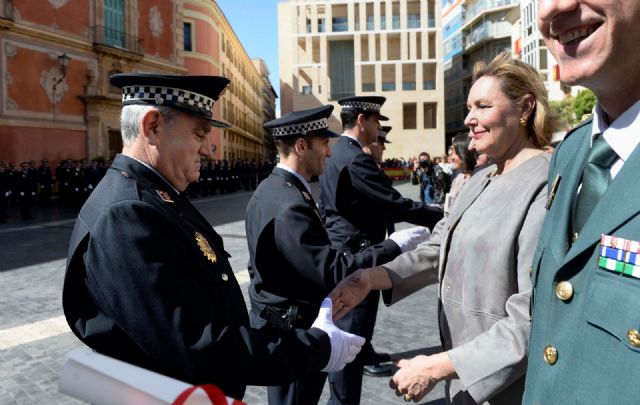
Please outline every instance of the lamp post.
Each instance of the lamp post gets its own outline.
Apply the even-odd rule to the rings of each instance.
[[[58,102],[57,87],[64,79],[66,76],[68,64],[70,60],[66,53],[62,53],[58,58],[59,69],[61,73],[60,77],[55,79],[52,89],[53,91],[53,120],[56,121],[56,107]]]

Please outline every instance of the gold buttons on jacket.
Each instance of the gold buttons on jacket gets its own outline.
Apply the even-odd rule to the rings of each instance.
[[[572,297],[573,293],[573,288],[571,283],[567,281],[561,281],[556,284],[555,292],[558,298],[563,301],[567,301],[568,300]]]
[[[229,280],[229,276],[228,275],[223,273],[221,276],[221,279],[226,282],[227,281]]]
[[[549,345],[544,348],[544,358],[546,362],[550,365],[554,365],[557,361],[558,356],[558,352],[556,348],[551,345]]]
[[[629,340],[630,344],[635,347],[640,347],[640,333],[638,330],[632,329],[630,330],[629,330],[627,335]]]

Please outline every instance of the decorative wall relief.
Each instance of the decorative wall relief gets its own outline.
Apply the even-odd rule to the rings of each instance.
[[[69,0],[48,0],[51,5],[55,8],[57,9],[67,4]]]
[[[6,111],[15,111],[18,109],[17,105],[15,101],[7,97],[6,101],[5,106]]]
[[[17,51],[15,46],[14,44],[10,42],[6,42],[5,45],[5,56],[10,57],[11,57],[15,56]]]
[[[47,71],[41,71],[40,83],[48,97],[50,103],[55,104],[59,103],[63,96],[68,90],[68,86],[65,80],[61,80],[62,74],[57,67],[52,67]]]
[[[162,34],[164,26],[161,14],[157,6],[153,6],[149,12],[149,27],[151,32],[153,36],[157,38]]]

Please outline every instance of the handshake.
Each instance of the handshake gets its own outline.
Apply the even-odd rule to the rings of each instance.
[[[312,325],[312,328],[317,328],[322,330],[328,335],[331,345],[331,352],[329,360],[327,364],[321,371],[326,372],[334,372],[342,370],[348,363],[354,360],[356,356],[360,351],[362,346],[365,342],[365,338],[343,331],[334,325],[332,317],[332,302],[330,298],[325,298],[322,303],[318,316]]]

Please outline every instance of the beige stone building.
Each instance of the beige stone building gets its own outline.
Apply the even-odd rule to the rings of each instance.
[[[388,99],[381,111],[390,118],[392,144],[388,145],[386,157],[410,157],[424,150],[437,155],[445,152],[444,129],[444,84],[442,58],[441,0],[289,0],[278,3],[280,86],[281,114],[333,102],[337,107],[330,125],[334,131],[341,132],[337,102],[339,98],[351,96],[382,95]]]

